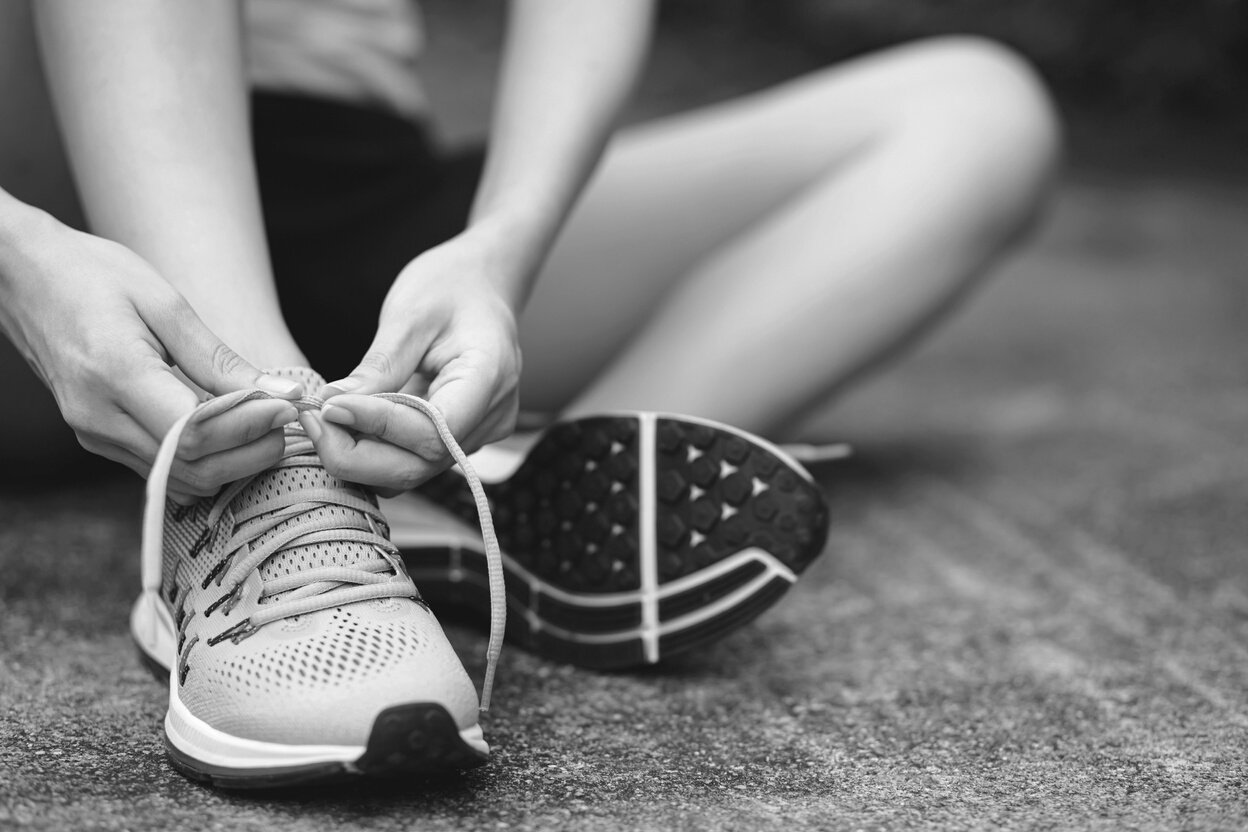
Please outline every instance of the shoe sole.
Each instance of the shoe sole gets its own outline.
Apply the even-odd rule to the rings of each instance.
[[[592,668],[621,669],[656,663],[665,657],[702,647],[751,621],[780,598],[824,548],[829,514],[819,489],[804,468],[776,446],[736,429],[704,419],[642,413],[581,419],[551,426],[507,480],[486,486],[506,570],[510,639],[544,657]],[[393,540],[405,557],[412,578],[434,605],[455,604],[488,611],[487,569],[479,537],[466,528],[453,545],[432,545],[429,536],[407,536],[402,523],[394,523]],[[475,504],[462,476],[452,471],[423,486],[419,495],[451,511],[467,527],[477,524]]]
[[[446,708],[438,703],[406,703],[379,712],[365,746],[291,745],[250,740],[221,732],[191,714],[180,701],[176,688],[170,680],[170,665],[162,660],[165,633],[172,633],[172,623],[158,603],[140,598],[131,614],[132,631],[140,659],[156,678],[170,684],[170,702],[163,729],[166,752],[174,768],[189,778],[223,788],[261,789],[341,782],[364,776],[389,779],[445,774],[479,766],[487,762],[489,750],[478,724],[461,731]]]

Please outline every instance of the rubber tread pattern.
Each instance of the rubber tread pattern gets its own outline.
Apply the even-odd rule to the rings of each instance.
[[[534,590],[519,573],[508,573],[509,640],[549,659],[600,669],[620,669],[648,664],[641,635],[641,603],[603,607],[591,602],[605,594],[638,590],[640,567],[638,418],[634,417],[594,417],[555,425],[545,433],[508,481],[485,485],[503,551],[540,580]],[[659,623],[693,615],[756,580],[766,567],[756,559],[699,582],[697,574],[748,548],[761,548],[798,575],[820,554],[826,541],[829,513],[819,488],[769,448],[731,431],[674,417],[656,419],[655,484],[657,563],[660,588],[677,580],[692,581],[693,587],[659,600]],[[405,550],[409,570],[427,599],[440,611],[447,605],[464,605],[479,613],[488,610],[484,557],[469,549],[458,551],[459,577],[438,565],[452,560],[435,549]],[[758,616],[790,587],[788,579],[777,575],[728,609],[659,639],[659,659],[711,643]],[[462,477],[450,471],[421,487],[422,495],[446,507],[466,523],[476,524],[475,506]],[[541,583],[583,597],[585,604],[556,600],[542,591]],[[544,626],[570,631],[570,639]]]
[[[675,580],[719,561],[725,554],[752,547],[766,551],[798,574],[820,553],[826,538],[827,511],[819,489],[766,448],[741,436],[697,423],[688,423],[669,418],[658,420],[656,439],[658,565],[661,581]]]
[[[639,589],[638,540],[637,422],[630,418],[596,417],[552,426],[508,481],[486,487],[501,548],[543,581],[569,591],[608,593]],[[468,524],[477,524],[475,505],[462,478],[449,472],[426,485],[421,492],[450,508]]]

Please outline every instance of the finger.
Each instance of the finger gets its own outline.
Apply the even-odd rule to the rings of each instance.
[[[514,433],[518,416],[518,396],[512,395],[505,401],[491,410],[482,423],[461,442],[461,447],[466,454],[470,455],[486,445],[505,439]]]
[[[127,401],[121,403],[128,417],[126,422],[109,425],[100,439],[121,445],[138,457],[149,467],[170,426],[185,413],[194,410],[198,403],[197,397],[163,365],[160,369],[140,374],[133,385],[127,389]],[[255,473],[265,466],[256,467],[253,461],[258,455],[272,463],[281,453],[280,446],[276,456],[269,452],[262,453],[255,445],[270,436],[277,436],[279,447],[282,431],[272,429],[276,418],[265,412],[290,405],[256,400],[265,407],[258,409],[264,430],[257,430],[251,441],[243,442],[227,420],[224,434],[241,447],[230,449],[241,451],[241,455],[220,457],[226,450],[200,454],[206,465],[190,468],[187,459],[175,459],[170,475],[173,487],[201,496],[209,496],[227,482]],[[245,402],[219,414],[213,414],[212,408],[201,410],[187,426],[186,431],[198,430],[200,425],[208,425],[209,442],[214,445],[221,444],[220,436],[214,438],[211,423],[253,403]],[[250,430],[256,410],[242,415],[244,430]],[[259,446],[271,450],[274,439],[268,438],[269,444]]]
[[[191,493],[204,496],[211,495],[228,483],[256,474],[269,468],[281,458],[285,450],[285,439],[283,430],[273,429],[247,444],[214,453],[193,461],[175,459],[170,472],[171,480]]]
[[[445,448],[432,421],[419,411],[398,403],[375,397],[345,393],[322,406],[321,415],[325,421],[398,446],[426,459],[441,461],[446,454]]]
[[[325,421],[398,445],[432,462],[444,462],[449,452],[431,420],[418,410],[380,398],[345,393],[322,406],[321,415]],[[505,438],[513,432],[518,412],[518,397],[513,391],[491,408],[479,424],[465,436],[456,439],[465,453],[470,454],[486,444]]]
[[[145,478],[150,470],[150,465],[141,456],[118,444],[89,437],[79,437],[79,444],[89,452],[125,466]]]
[[[166,495],[184,505],[217,494],[224,485],[267,469],[280,459],[285,450],[284,432],[275,430],[249,445],[237,448],[190,463],[175,462],[170,472]],[[151,470],[151,465],[138,456],[114,445],[111,450],[100,454],[129,467],[146,480]]]
[[[293,380],[263,373],[240,356],[212,333],[185,300],[175,293],[172,297],[152,302],[140,311],[147,325],[163,344],[171,359],[195,384],[215,395],[257,387],[279,398],[294,400],[303,394],[303,385]]]
[[[150,366],[140,369],[121,391],[117,405],[146,435],[154,443],[149,457],[146,449],[129,448],[150,462],[155,454],[155,449],[173,424],[180,418],[195,409],[199,402],[198,396],[174,375],[173,371],[153,356]]]
[[[499,390],[495,374],[470,362],[466,356],[460,356],[445,367],[433,383],[428,399],[442,414],[453,436],[461,440],[473,434],[494,406],[512,393],[508,389]]]
[[[121,446],[105,442],[96,442],[84,439],[81,443],[86,450],[102,457],[118,463],[132,470],[142,478],[146,479],[152,467],[144,459]],[[208,492],[196,489],[171,477],[167,486],[166,495],[175,502],[187,506],[204,497],[210,496],[216,491]]]
[[[366,394],[397,391],[409,381],[415,372],[419,356],[423,355],[426,345],[401,333],[384,328],[378,331],[370,348],[355,369],[345,378],[329,383],[318,393],[323,399],[346,393]]]
[[[423,398],[427,397],[431,383],[431,379],[427,378],[424,374],[417,372],[405,382],[398,392]]]
[[[299,420],[316,446],[319,456],[327,471],[341,479],[374,487],[401,491],[410,489],[449,467],[449,461],[433,463],[405,449],[385,441],[365,436],[354,436],[347,430],[321,419],[318,413],[305,412],[300,414]]]
[[[223,412],[200,421],[195,419],[188,423],[179,442],[177,457],[185,461],[192,461],[249,444],[281,426],[295,421],[297,412],[294,406],[282,399],[256,399],[239,404]]]

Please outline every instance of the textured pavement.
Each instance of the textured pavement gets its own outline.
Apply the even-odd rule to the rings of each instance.
[[[856,458],[816,469],[836,509],[829,550],[780,606],[709,651],[644,673],[600,674],[549,664],[514,649],[505,652],[494,709],[484,725],[496,753],[489,767],[451,780],[264,796],[230,795],[188,783],[165,764],[158,732],[165,696],[136,661],[124,623],[137,578],[139,487],[126,479],[0,499],[0,829],[597,829],[775,829],[888,828],[1237,829],[1248,823],[1248,557],[1248,456],[1243,439],[1248,418],[1247,208],[1235,192],[1185,184],[1083,180],[1063,188],[1045,232],[948,328],[910,359],[816,422],[819,428],[856,444]],[[451,635],[479,679],[484,638],[470,626],[455,626]]]

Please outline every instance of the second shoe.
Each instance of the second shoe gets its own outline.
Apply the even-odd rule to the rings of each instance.
[[[806,470],[780,447],[728,425],[682,416],[641,412],[569,420],[550,426],[526,452],[514,452],[492,476],[477,459],[502,545],[509,609],[509,638],[544,657],[594,668],[626,668],[655,663],[665,657],[707,645],[747,623],[778,600],[825,547],[829,512],[820,490]],[[452,470],[411,494],[384,503],[393,524],[393,540],[405,556],[410,572],[440,610],[453,603],[481,609],[488,599],[484,555],[474,527],[476,510],[463,477]]]

